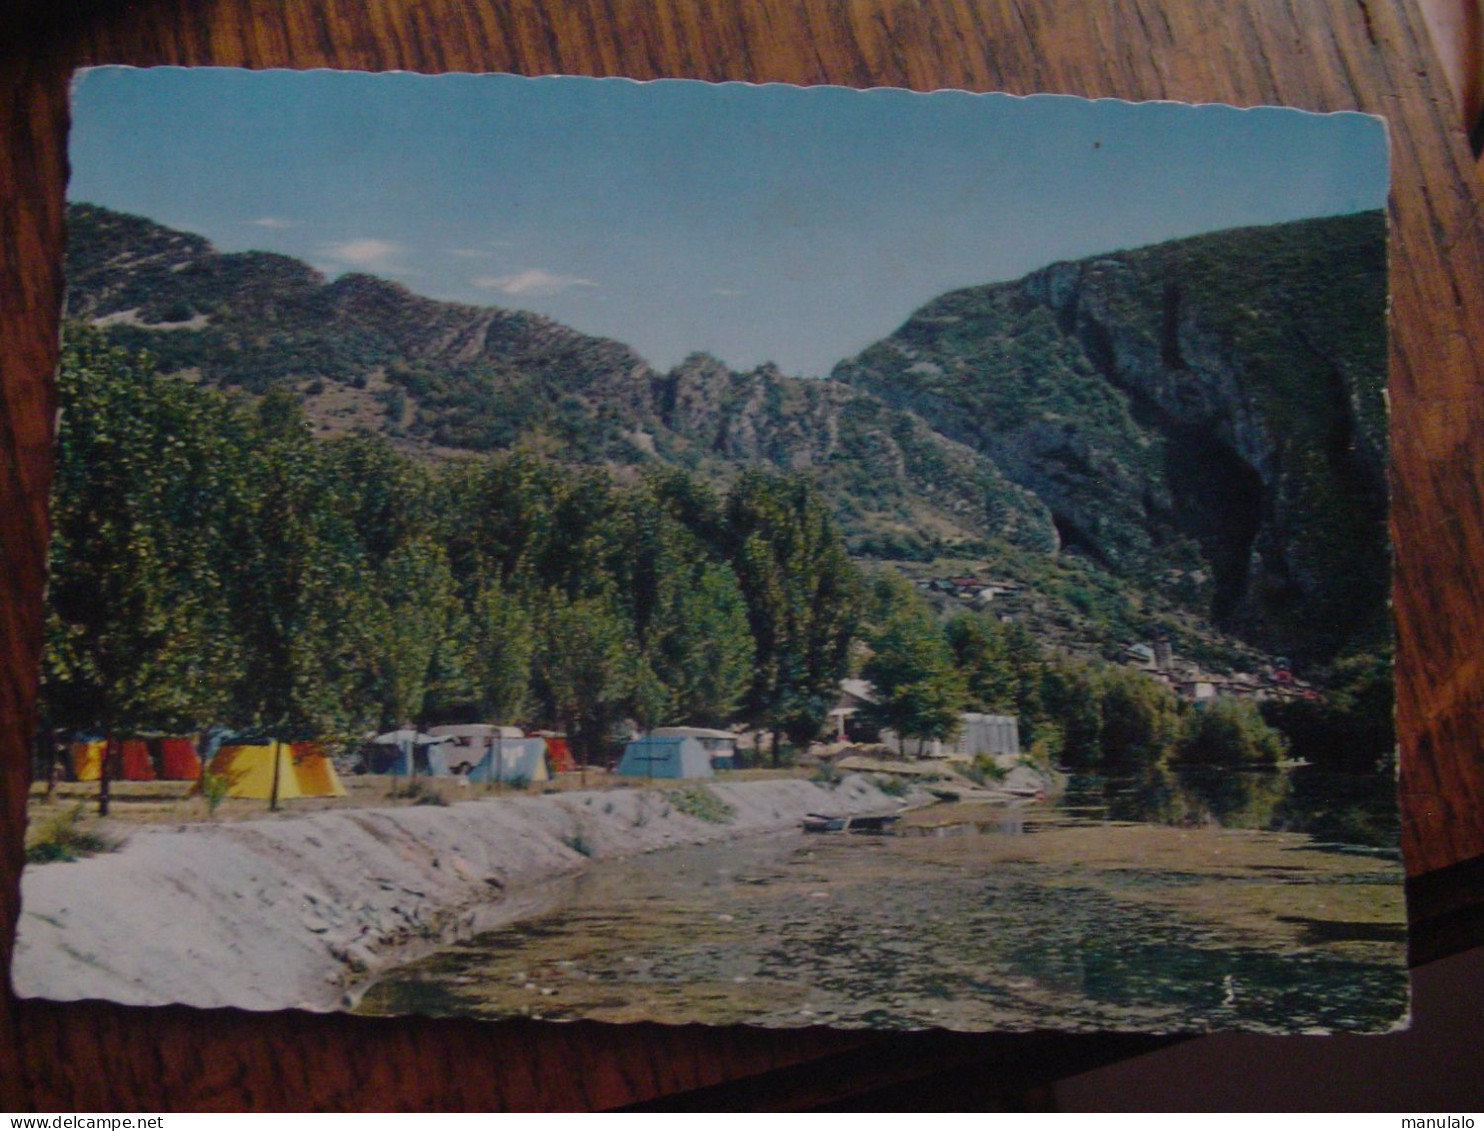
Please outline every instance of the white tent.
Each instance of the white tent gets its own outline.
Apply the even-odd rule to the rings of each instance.
[[[409,775],[414,771],[434,775],[445,775],[449,773],[447,761],[448,740],[407,728],[376,736],[369,740],[368,746],[389,748],[383,752],[363,751],[367,769],[373,773]]]
[[[446,742],[446,757],[450,767],[457,768],[463,766],[471,769],[484,761],[496,744],[512,739],[520,739],[525,737],[519,727],[490,724],[454,724],[436,726],[429,729],[429,734],[439,740]]]

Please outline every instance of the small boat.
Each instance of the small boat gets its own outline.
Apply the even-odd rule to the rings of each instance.
[[[806,814],[802,822],[803,832],[810,833],[845,832],[849,833],[883,835],[900,819],[899,815],[832,816],[814,813]]]

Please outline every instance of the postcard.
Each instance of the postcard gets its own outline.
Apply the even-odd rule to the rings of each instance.
[[[1383,121],[1355,114],[906,90],[488,75],[94,68],[74,85],[64,331],[44,664],[14,986],[23,997],[279,1010],[889,1029],[1378,1032],[1406,1024],[1409,988],[1395,781],[1386,471],[1387,143]]]

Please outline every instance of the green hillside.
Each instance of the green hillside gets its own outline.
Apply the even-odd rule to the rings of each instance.
[[[375,432],[424,463],[473,453],[522,452],[605,472],[624,483],[650,465],[683,468],[724,489],[751,467],[802,472],[815,482],[856,557],[910,561],[922,576],[976,570],[1020,580],[1032,593],[1014,615],[1049,643],[1114,656],[1121,641],[1170,634],[1181,652],[1232,666],[1251,660],[1250,646],[1312,664],[1389,647],[1385,521],[1385,230],[1379,213],[1215,234],[1048,267],[1019,281],[954,291],[928,303],[897,331],[836,368],[831,380],[790,379],[769,366],[740,374],[701,354],[662,374],[625,344],[580,333],[537,314],[430,301],[389,282],[355,273],[329,282],[303,262],[268,253],[220,254],[204,239],[90,205],[69,207],[68,314],[102,329],[111,343],[150,353],[158,370],[256,400],[274,388],[293,393],[318,438]]]

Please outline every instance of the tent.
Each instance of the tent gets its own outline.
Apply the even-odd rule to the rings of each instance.
[[[225,775],[229,779],[228,797],[268,799],[272,794],[276,755],[279,799],[322,796],[345,796],[345,790],[329,760],[316,743],[278,743],[268,741],[263,743],[223,745],[212,759],[210,768],[213,773]]]
[[[734,769],[736,762],[736,735],[729,731],[710,728],[676,726],[655,728],[649,733],[655,737],[687,737],[695,739],[707,753],[714,769]]]
[[[449,740],[405,729],[377,736],[369,742],[361,754],[368,773],[410,776],[414,773],[443,776],[450,774],[446,752]]]
[[[146,740],[134,738],[121,741],[120,759],[113,776],[115,780],[140,781],[154,781],[156,776]],[[74,781],[95,781],[101,778],[102,762],[106,752],[106,739],[98,738],[72,743],[71,754]]]
[[[714,776],[710,757],[697,739],[687,736],[667,736],[651,735],[632,740],[627,746],[615,772],[618,776],[668,778],[709,778]]]
[[[121,743],[120,779],[128,781],[152,781],[157,779],[147,742],[142,739],[126,739]]]
[[[160,740],[159,749],[160,778],[167,780],[196,780],[200,777],[201,761],[191,740],[179,737],[168,737]]]
[[[73,742],[69,749],[73,781],[95,781],[101,778],[101,767],[105,743],[101,738]]]
[[[546,741],[538,737],[520,738],[497,738],[479,761],[468,771],[468,781],[480,783],[509,782],[522,780],[528,783],[549,781],[550,777],[546,759]]]
[[[429,727],[428,736],[446,742],[444,753],[445,759],[452,772],[463,772],[476,766],[485,759],[496,742],[525,737],[519,727],[489,724],[454,724]]]
[[[549,769],[553,773],[577,772],[579,768],[571,752],[566,735],[553,732],[536,732],[545,740]]]

